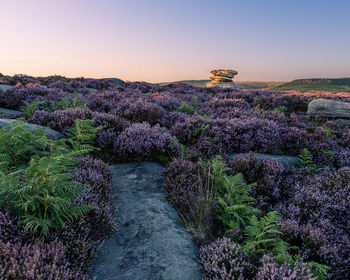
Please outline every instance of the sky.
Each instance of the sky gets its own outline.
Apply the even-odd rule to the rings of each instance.
[[[210,70],[220,68],[237,70],[239,74],[234,79],[242,81],[287,81],[298,78],[329,77],[350,77],[350,0],[166,0],[0,0],[0,73],[8,75],[19,74],[26,74],[34,76],[44,76],[56,74],[71,77],[116,77],[129,81],[163,82],[196,79],[209,79]]]

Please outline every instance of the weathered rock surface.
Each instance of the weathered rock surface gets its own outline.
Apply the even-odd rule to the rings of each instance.
[[[14,87],[10,85],[0,84],[0,88],[2,91],[6,91],[8,89]]]
[[[267,159],[271,160],[275,160],[279,161],[284,167],[286,171],[287,170],[294,168],[299,167],[299,160],[297,157],[282,155],[274,155],[258,153],[254,153],[253,155],[256,156],[257,160]],[[239,156],[248,156],[251,154],[247,153],[234,153],[229,156],[229,159],[233,159],[232,160]]]
[[[208,83],[207,82],[207,87],[214,87],[227,88],[231,88],[235,87],[235,83],[231,81],[232,82],[217,82],[213,81]]]
[[[27,123],[26,123],[30,129],[32,129],[43,128],[47,136],[48,137],[54,140],[58,140],[62,138],[66,138],[66,136],[62,134],[61,133],[49,128],[40,126],[38,125]],[[3,127],[13,124],[11,123],[17,120],[13,119],[0,119],[0,128],[4,128]]]
[[[213,76],[209,78],[214,82],[232,82],[232,79],[225,77],[216,76]]]
[[[220,69],[216,70],[212,70],[210,73],[215,75],[209,78],[213,81],[207,83],[207,87],[218,87],[227,88],[234,87],[235,84],[234,83],[232,80],[234,76],[238,74],[238,72],[234,70],[228,70]]]
[[[350,103],[341,101],[325,99],[316,99],[312,101],[311,101],[308,106],[307,114],[312,115],[316,114],[320,114],[326,117],[335,118],[344,118],[349,119],[350,117]]]
[[[216,69],[218,70],[212,70],[210,73],[214,75],[214,76],[227,77],[231,79],[236,75],[238,74],[238,72],[234,70]]]
[[[97,89],[91,88],[86,88],[89,94],[90,93],[94,93],[98,91]]]
[[[123,88],[126,87],[126,83],[122,80],[117,78],[101,78],[103,79],[99,79],[103,81],[108,81],[112,83],[116,86],[123,87]]]
[[[170,206],[166,199],[166,194],[161,185],[162,181],[162,168],[158,163],[145,162],[141,163],[117,164],[112,166],[113,174],[113,185],[112,192],[114,197],[113,203],[119,207],[116,215],[119,231],[116,235],[104,241],[98,249],[92,270],[93,279],[98,280],[112,279],[135,280],[144,280],[148,279],[157,280],[192,280],[201,279],[200,266],[198,259],[198,250],[190,236],[178,222],[179,218],[175,209]]]
[[[0,108],[0,116],[1,118],[12,119],[22,117],[24,116],[24,112],[13,110],[2,108]]]

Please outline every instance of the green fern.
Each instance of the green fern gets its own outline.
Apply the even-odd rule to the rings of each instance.
[[[63,97],[59,102],[52,102],[51,105],[51,111],[54,111],[59,109],[63,109],[63,110],[71,108],[83,108],[87,107],[87,104],[85,103],[80,102],[78,98],[78,94],[75,90],[73,93],[73,96],[72,101],[71,103],[67,97]]]
[[[288,250],[290,249],[290,245],[284,241],[280,238],[281,232],[277,228],[281,221],[279,214],[275,211],[271,211],[266,215],[259,219],[255,215],[250,218],[249,224],[244,229],[246,239],[243,245],[243,250],[250,252],[252,252],[257,255],[262,255],[268,251],[272,253],[276,256],[289,256]]]
[[[97,134],[97,133],[100,129],[104,128],[103,126],[95,127],[93,125],[94,120],[85,120],[77,119],[75,122],[75,126],[68,133],[69,138],[74,150],[83,150],[89,152],[90,152],[97,149],[92,146],[95,138],[96,138]]]
[[[239,226],[245,226],[248,221],[252,215],[256,215],[261,212],[257,209],[251,206],[255,203],[255,199],[249,194],[253,185],[249,185],[245,184],[242,173],[239,173],[234,176],[226,176],[225,178],[224,187],[227,193],[222,197],[217,197],[221,209],[219,210],[218,219],[222,221],[224,225],[231,229],[235,228]]]
[[[71,203],[77,200],[79,196],[86,187],[77,182],[72,181],[72,175],[71,171],[75,166],[74,154],[66,153],[65,155],[61,154],[48,157],[42,157],[39,159],[32,159],[26,169],[22,169],[8,174],[0,184],[0,196],[3,201],[7,201],[18,215],[22,218],[22,222],[26,229],[36,232],[40,231],[42,234],[47,235],[51,227],[65,228],[66,222],[71,222],[79,216],[91,210],[91,207],[79,205],[76,206]]]
[[[334,152],[330,150],[322,150],[322,152],[328,159],[333,160],[335,155],[335,152]]]
[[[2,168],[6,166],[13,168],[18,168],[26,164],[33,156],[38,157],[47,154],[46,148],[51,141],[46,137],[44,130],[40,129],[30,130],[28,126],[24,122],[20,120],[16,120],[9,126],[4,127],[0,129],[0,160]]]
[[[193,137],[196,137],[200,135],[211,126],[208,124],[204,125],[203,123],[203,125],[197,128],[193,131],[191,133]]]
[[[52,102],[51,109],[51,111],[55,111],[56,110],[61,109],[65,110],[71,108],[72,106],[68,98],[67,97],[63,97],[59,102]]]
[[[187,104],[188,103],[182,102],[182,105],[178,107],[176,111],[179,112],[180,112],[190,115],[194,115],[192,114],[196,113],[196,109]]]
[[[311,261],[312,262],[307,262],[306,264],[310,269],[311,273],[319,280],[326,280],[327,278],[328,272],[330,269],[330,267],[326,265]],[[293,271],[295,267],[295,266],[299,264],[302,260],[302,258],[300,254],[296,254],[292,256],[286,256],[281,258],[277,257],[275,258],[276,260],[280,265],[284,263],[288,265]]]
[[[304,168],[308,168],[309,169],[313,172],[321,171],[319,170],[321,169],[317,169],[315,164],[313,162],[312,153],[306,148],[304,148],[298,156],[299,162],[300,167]]]
[[[225,185],[226,172],[228,169],[224,163],[221,156],[219,155],[212,160],[207,162],[200,160],[199,159],[200,163],[208,168],[209,176],[211,180],[210,185],[211,183],[211,187],[216,195],[221,195],[225,194],[225,190],[224,183]]]
[[[257,209],[252,207],[256,200],[250,195],[251,190],[256,184],[252,184],[248,185],[244,182],[243,175],[239,173],[233,176],[229,176],[225,173],[228,169],[223,162],[221,156],[218,156],[214,159],[206,164],[209,168],[212,188],[215,194],[219,204],[219,207],[217,217],[229,230],[239,226],[244,226],[249,220],[252,215],[256,215],[261,212]]]
[[[46,101],[39,101],[31,103],[24,102],[26,106],[22,107],[22,111],[24,111],[27,119],[32,118],[33,115],[36,110],[41,109],[42,109],[43,105],[45,105],[49,104],[49,102],[45,100]]]
[[[193,99],[191,100],[193,104],[194,108],[196,108],[196,110],[199,106],[201,102],[200,101],[198,97],[193,97],[195,98],[191,98]]]
[[[206,136],[202,138],[204,139],[204,140],[215,143],[217,140],[217,138],[215,137]]]
[[[28,126],[21,121],[17,121],[8,126],[0,129],[0,204],[4,204],[19,216],[26,229],[36,232],[40,232],[46,236],[49,232],[50,228],[55,227],[63,228],[66,224],[71,222],[79,216],[93,209],[88,206],[76,204],[77,200],[86,187],[77,182],[72,181],[72,172],[75,168],[77,162],[76,158],[81,157],[92,149],[70,149],[63,138],[58,141],[54,141],[47,138],[43,130],[29,130]]]
[[[326,131],[326,137],[327,139],[333,136],[334,135],[339,133],[339,131],[329,128],[327,125],[324,125],[322,126],[325,131]]]
[[[213,115],[209,115],[205,114],[201,116],[205,119],[211,119],[215,117]]]
[[[192,158],[191,152],[190,148],[185,145],[180,143],[176,143],[180,148],[180,158],[184,159],[188,159],[187,160]]]

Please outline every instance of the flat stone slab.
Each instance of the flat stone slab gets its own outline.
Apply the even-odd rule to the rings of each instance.
[[[117,234],[105,240],[98,249],[92,267],[92,279],[97,280],[116,279],[131,280],[144,280],[148,279],[157,280],[201,280],[201,269],[198,257],[198,249],[193,242],[190,236],[178,222],[179,218],[177,212],[166,200],[166,193],[162,186],[162,175],[163,167],[156,163],[144,162],[140,163],[116,164],[111,166],[113,173],[113,184],[112,188],[113,202],[118,208],[116,215],[119,230]]]
[[[256,156],[257,160],[266,159],[272,160],[276,160],[280,162],[286,170],[287,170],[298,167],[299,167],[300,160],[296,157],[283,155],[276,155],[257,153],[252,154],[255,156]],[[228,158],[232,160],[239,156],[249,156],[249,153],[232,153]]]
[[[86,88],[89,94],[90,93],[94,93],[98,91],[97,89],[91,88]]]
[[[44,129],[45,132],[48,138],[50,138],[54,140],[58,140],[62,138],[66,138],[66,136],[57,131],[53,130],[53,129],[37,125],[29,123],[24,123],[31,129],[35,129],[40,128]],[[15,121],[17,120],[13,119],[0,119],[0,128],[10,125]]]
[[[2,108],[0,108],[0,117],[8,119],[12,119],[22,117],[24,116],[24,112],[13,110]]]

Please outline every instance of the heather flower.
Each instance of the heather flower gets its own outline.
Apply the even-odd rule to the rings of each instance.
[[[144,159],[155,159],[160,155],[173,156],[179,153],[177,144],[176,143],[176,138],[171,135],[168,130],[157,125],[152,127],[147,123],[136,123],[127,128],[119,135],[114,144],[114,151],[116,156],[121,160],[126,160],[135,159],[139,160]]]
[[[248,256],[242,252],[242,248],[237,244],[227,238],[218,239],[209,245],[200,247],[200,259],[203,266],[203,279],[208,280],[232,280],[236,279],[238,280],[251,279],[250,277],[254,273],[255,267],[249,263]]]
[[[313,277],[310,271],[310,267],[301,261],[296,261],[294,268],[292,268],[286,264],[280,266],[274,261],[272,257],[268,255],[264,255],[261,260],[262,266],[260,267],[256,276],[254,279],[257,280],[317,280],[317,277]]]

